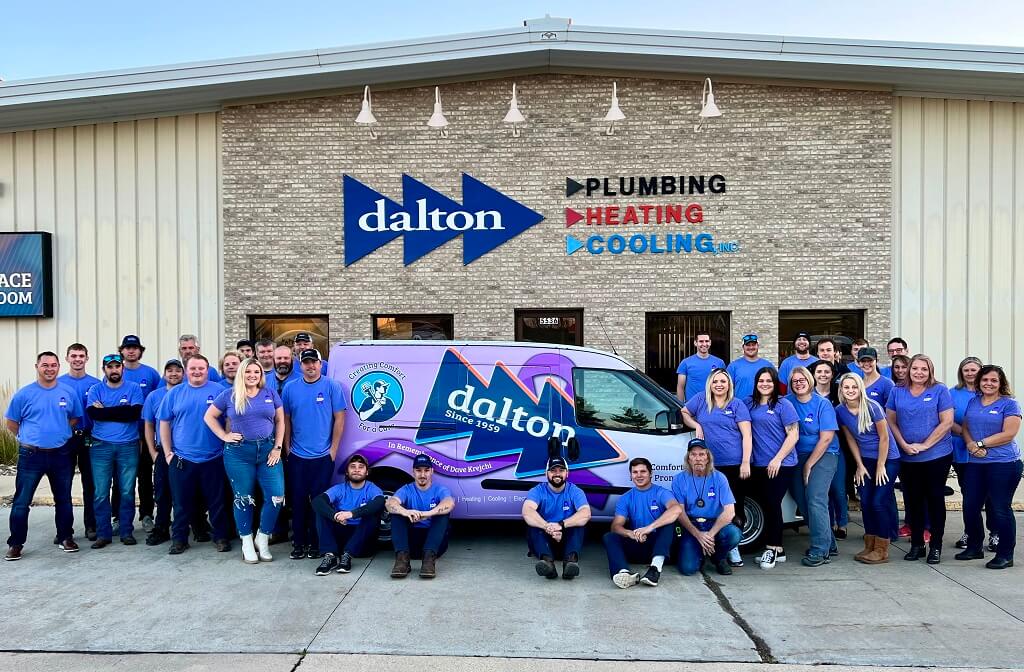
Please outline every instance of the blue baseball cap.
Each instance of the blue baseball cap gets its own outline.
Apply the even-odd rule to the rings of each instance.
[[[752,342],[757,344],[758,340],[758,336],[752,333],[742,336],[742,342],[744,345]]]
[[[433,464],[430,458],[425,454],[419,454],[414,458],[413,463],[413,468],[433,468]]]
[[[708,450],[708,447],[704,439],[694,438],[689,441],[687,448],[687,452],[694,449],[703,449]]]

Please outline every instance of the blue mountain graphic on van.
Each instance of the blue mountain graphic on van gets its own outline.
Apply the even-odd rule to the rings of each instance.
[[[404,239],[403,262],[407,266],[460,235],[463,239],[463,264],[467,265],[543,220],[543,216],[469,175],[462,173],[462,205],[406,174],[402,177],[403,200],[401,205],[347,175],[343,176],[345,266],[349,265],[399,237]]]
[[[624,460],[626,456],[602,431],[576,425],[572,400],[550,379],[546,380],[538,397],[501,362],[496,362],[491,379],[487,380],[453,348],[445,352],[414,441],[423,444],[468,437],[465,459],[471,461],[506,455],[520,455],[514,474],[519,478],[544,474],[546,467],[549,439],[554,436],[563,446],[574,436],[580,443],[580,455],[569,463],[572,468],[592,467]]]

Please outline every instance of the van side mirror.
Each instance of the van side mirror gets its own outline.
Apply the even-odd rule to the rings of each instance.
[[[568,440],[567,449],[568,457],[570,462],[578,462],[580,455],[580,444],[578,439],[574,436]]]
[[[669,411],[665,410],[656,412],[654,425],[656,430],[667,431],[670,429],[670,416]]]
[[[548,439],[547,449],[548,455],[548,459],[555,457],[560,457],[561,455],[562,443],[555,437],[553,436]]]

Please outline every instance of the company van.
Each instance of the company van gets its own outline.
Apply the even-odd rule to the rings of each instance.
[[[564,456],[570,466],[569,480],[585,491],[596,520],[611,520],[617,497],[631,487],[627,464],[632,457],[645,456],[654,466],[653,482],[668,487],[682,467],[691,433],[682,423],[680,401],[616,354],[581,347],[532,343],[412,340],[408,341],[359,341],[337,344],[329,352],[328,375],[342,383],[348,405],[345,430],[336,461],[335,481],[342,479],[347,458],[357,451],[369,461],[372,481],[388,493],[411,481],[411,460],[420,453],[429,455],[435,467],[434,479],[451,489],[455,500],[454,519],[519,519],[527,490],[544,480],[547,458],[555,453]],[[748,498],[743,544],[753,544],[763,531],[763,518],[760,503]],[[797,519],[788,497],[784,513],[789,523]]]

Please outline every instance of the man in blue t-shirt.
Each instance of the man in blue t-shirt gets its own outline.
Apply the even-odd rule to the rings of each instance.
[[[683,403],[696,394],[704,391],[706,381],[712,370],[718,368],[725,368],[724,362],[716,356],[709,354],[712,342],[709,332],[699,332],[695,335],[694,344],[697,352],[682,360],[677,368],[677,396]]]
[[[170,390],[161,403],[157,413],[160,424],[160,440],[169,468],[174,513],[171,534],[172,542],[169,554],[180,554],[189,548],[188,539],[189,522],[198,514],[197,493],[201,492],[209,513],[215,547],[218,552],[228,552],[232,548],[227,536],[228,523],[225,505],[226,496],[223,445],[203,421],[206,411],[223,390],[222,386],[208,379],[209,363],[205,356],[196,353],[186,363],[187,382]]]
[[[591,508],[582,489],[567,481],[568,465],[564,458],[557,456],[549,459],[546,470],[547,482],[538,484],[529,491],[522,508],[522,516],[528,527],[528,542],[530,554],[539,559],[535,566],[538,575],[550,579],[558,578],[555,560],[563,560],[562,579],[570,580],[579,575],[579,555],[584,535],[584,527],[591,517]]]
[[[140,386],[144,400],[163,385],[158,372],[154,368],[140,362],[146,349],[137,335],[130,334],[123,337],[117,352],[123,357],[123,377],[125,381],[136,383]],[[153,462],[144,441],[140,441],[137,474],[139,509],[138,513],[143,529],[147,532],[151,531],[153,524],[154,503]],[[115,479],[111,499],[112,511],[116,514],[120,507],[120,498],[117,480]],[[140,420],[139,425],[140,438],[144,435],[144,425]]]
[[[72,437],[71,442],[73,469],[77,466],[81,476],[83,499],[83,515],[86,539],[96,541],[96,521],[94,505],[95,488],[89,452],[90,435],[92,424],[87,414],[83,414]],[[70,372],[59,377],[57,381],[73,389],[78,395],[83,408],[88,390],[100,380],[86,372],[86,366],[89,360],[88,348],[80,343],[74,343],[66,349],[66,360]]]
[[[156,390],[145,399],[142,414],[144,426],[144,437],[150,459],[154,466],[153,479],[155,510],[154,526],[148,535],[145,542],[147,546],[156,546],[170,540],[170,527],[172,500],[167,463],[160,440],[157,413],[161,403],[170,390],[182,383],[184,376],[184,367],[179,359],[170,359],[165,364],[163,374],[165,385]]]
[[[57,381],[60,367],[59,356],[46,350],[36,357],[36,381],[18,390],[11,399],[5,414],[7,429],[17,437],[19,447],[18,470],[10,515],[10,533],[5,561],[21,560],[23,547],[27,537],[29,512],[36,489],[44,476],[48,478],[54,499],[58,546],[63,552],[76,552],[80,549],[73,539],[73,512],[71,500],[71,489],[73,462],[69,443],[74,429],[83,413],[80,399],[75,390]]]
[[[119,354],[111,354],[104,357],[102,363],[104,380],[93,386],[87,394],[85,411],[93,423],[91,455],[95,486],[95,508],[97,519],[97,538],[90,548],[102,549],[112,542],[110,489],[115,473],[119,491],[122,495],[118,515],[120,541],[127,546],[137,544],[133,535],[135,512],[135,482],[139,459],[139,423],[144,402],[141,386],[123,379],[123,357]]]
[[[282,400],[285,419],[285,448],[287,452],[286,477],[286,499],[291,499],[292,545],[291,559],[320,558],[316,519],[311,501],[329,488],[334,464],[344,427],[346,406],[343,389],[338,381],[322,375],[320,355],[317,350],[307,349],[300,353],[302,377],[286,384],[283,389]],[[275,358],[284,350],[284,358],[290,367],[291,363],[290,350],[285,346],[280,346]]]
[[[392,578],[405,578],[411,571],[411,558],[422,558],[420,578],[431,579],[436,576],[436,561],[447,549],[450,512],[454,509],[454,499],[449,489],[443,485],[433,484],[433,463],[427,454],[418,454],[413,461],[413,472],[414,482],[404,485],[387,500],[386,507],[391,515],[392,542],[396,557],[391,573]]]
[[[352,570],[352,557],[369,557],[375,549],[375,542],[386,498],[379,487],[367,480],[369,466],[365,457],[357,453],[350,457],[346,465],[346,480],[333,486],[312,500],[312,506],[317,516],[316,520],[320,551],[323,555],[323,560],[314,572],[318,576],[326,576],[332,572],[347,573]]]
[[[757,334],[747,334],[742,337],[742,347],[743,357],[733,361],[728,365],[727,370],[734,383],[734,397],[742,401],[746,401],[752,397],[754,389],[755,379],[757,372],[764,367],[775,368],[773,364],[764,358],[759,357],[759,343]]]
[[[629,462],[630,475],[635,487],[619,497],[611,527],[611,531],[605,534],[603,540],[608,558],[609,571],[614,584],[620,588],[627,588],[641,582],[652,587],[657,586],[665,558],[669,554],[674,536],[674,524],[682,510],[678,503],[667,489],[652,483],[652,465],[646,458],[636,457]],[[631,572],[629,562],[642,562],[649,565],[644,575]]]
[[[789,381],[793,369],[799,366],[809,367],[818,359],[810,353],[810,333],[802,331],[796,334],[793,343],[795,354],[791,355],[783,360],[778,367],[779,379],[784,389],[779,392],[784,392],[788,389]]]

